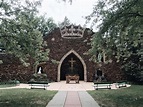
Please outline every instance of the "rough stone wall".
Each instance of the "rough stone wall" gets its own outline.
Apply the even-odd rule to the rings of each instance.
[[[52,33],[46,36],[45,36],[44,40],[47,41],[48,47],[49,49],[50,47],[50,55],[49,53],[50,60],[44,65],[44,69],[51,80],[52,79],[53,81],[57,81],[58,69],[58,63],[56,64],[54,64],[50,61],[54,59],[59,62],[63,56],[67,53],[72,49],[78,53],[84,61],[86,65],[87,69],[87,81],[93,81],[93,77],[96,70],[99,67],[98,64],[88,60],[92,57],[90,55],[84,54],[91,48],[89,44],[92,37],[93,32],[89,32],[91,31],[88,29],[86,29],[84,34],[83,38],[77,39],[66,39],[61,37],[60,31],[59,29],[55,29]],[[123,75],[120,70],[120,65],[115,63],[116,62],[113,62],[109,64],[103,64],[102,69],[107,78],[107,80],[111,81],[118,80],[122,79],[122,75]]]
[[[88,81],[92,81],[92,80],[91,76],[93,71],[95,68],[95,67],[92,61],[91,62],[89,61],[90,57],[91,56],[84,54],[87,53],[88,49],[90,49],[90,45],[87,44],[90,43],[91,35],[94,33],[92,32],[88,29],[87,28],[84,34],[83,38],[73,39],[68,39],[62,38],[60,33],[60,29],[55,29],[53,32],[45,37],[44,40],[47,41],[48,47],[49,48],[50,48],[49,60],[46,64],[42,65],[44,66],[44,71],[48,74],[46,75],[50,74],[49,77],[50,78],[54,81],[57,81],[58,66],[58,62],[57,64],[53,64],[51,60],[57,60],[55,61],[59,62],[63,56],[71,50],[73,50],[79,54],[86,64],[87,68],[87,75]],[[93,66],[90,66],[91,65]]]

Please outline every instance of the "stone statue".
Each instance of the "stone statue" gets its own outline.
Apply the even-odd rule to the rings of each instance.
[[[42,68],[43,67],[39,67],[38,74],[41,74]]]
[[[106,79],[104,75],[105,74],[101,72],[103,71],[99,68],[95,71],[94,78],[93,77],[94,81],[100,82],[105,81],[106,81]]]
[[[100,52],[98,55],[98,62],[102,62],[102,54]]]

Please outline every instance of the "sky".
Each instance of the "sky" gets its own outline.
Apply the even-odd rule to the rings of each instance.
[[[85,21],[84,17],[88,15],[92,12],[93,8],[94,5],[96,0],[73,0],[71,5],[69,2],[64,2],[61,0],[43,0],[41,8],[39,8],[40,13],[41,15],[45,14],[46,16],[46,18],[52,17],[57,24],[63,21],[65,17],[65,16],[69,19],[71,23],[78,25],[80,24],[82,27],[85,23]],[[90,27],[90,24],[86,25],[89,27]]]

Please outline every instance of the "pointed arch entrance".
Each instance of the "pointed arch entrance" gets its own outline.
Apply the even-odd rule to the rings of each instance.
[[[88,81],[87,80],[87,76],[86,65],[84,61],[78,53],[73,50],[70,51],[62,57],[62,58],[59,63],[58,68],[58,74],[57,81],[64,80],[65,80],[65,76],[68,72],[69,74],[69,68],[71,68],[71,66],[72,66],[76,73],[80,76],[80,80]]]

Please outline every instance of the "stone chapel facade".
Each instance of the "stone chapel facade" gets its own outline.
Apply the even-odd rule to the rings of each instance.
[[[69,25],[71,26],[66,26],[62,28],[56,28],[51,32],[48,35],[44,36],[44,41],[42,42],[47,44],[46,48],[50,49],[49,56],[46,57],[50,59],[45,63],[40,63],[37,68],[37,73],[40,66],[42,69],[42,73],[46,73],[50,81],[58,81],[65,80],[65,75],[68,74],[71,64],[74,69],[78,74],[81,80],[86,82],[93,81],[96,69],[99,68],[99,64],[91,60],[91,55],[88,54],[88,50],[91,48],[90,44],[92,37],[94,33],[93,31],[87,28],[84,28],[80,26]],[[0,65],[0,70],[1,74],[0,75],[0,79],[5,79],[3,78],[9,79],[13,79],[14,78],[19,80],[28,81],[33,73],[35,73],[36,72],[32,71],[32,66],[26,67],[21,66],[23,65],[17,64],[17,60],[13,63],[8,62],[9,58],[5,58],[5,63],[1,64]],[[114,61],[111,62],[113,63],[106,64],[103,62],[101,62],[102,67],[101,65],[100,67],[102,71],[105,75],[107,80],[109,81],[113,81],[120,80],[123,78],[123,74],[120,69],[120,64],[119,64]],[[0,59],[4,59],[4,55],[0,55]],[[12,57],[11,60],[13,60]]]
[[[71,61],[73,61],[73,66],[78,72],[79,77],[80,75],[80,80],[85,81],[93,81],[96,69],[99,68],[99,65],[98,63],[92,61],[91,59],[91,55],[88,54],[88,52],[91,47],[91,45],[90,45],[92,37],[94,33],[93,31],[87,28],[82,28],[81,26],[77,26],[71,25],[70,26],[66,26],[62,28],[57,28],[49,34],[44,37],[44,42],[48,44],[47,48],[51,49],[50,50],[49,57],[49,61],[47,61],[47,63],[38,65],[41,66],[43,68],[43,72],[46,72],[50,79],[54,81],[58,81],[65,80],[65,76],[68,72],[71,65]],[[110,81],[119,80],[122,78],[122,74],[120,70],[119,64],[118,64],[113,61],[111,64],[106,64],[102,63],[102,67],[100,67],[101,68],[103,73],[108,77],[105,78]]]

